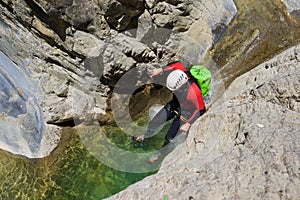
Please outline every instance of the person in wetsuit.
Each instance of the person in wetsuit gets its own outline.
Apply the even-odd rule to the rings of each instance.
[[[152,76],[156,76],[165,72],[171,72],[168,76],[166,82],[167,88],[173,92],[173,96],[172,100],[165,105],[154,117],[150,122],[147,129],[146,133],[142,136],[136,136],[135,141],[144,141],[144,139],[152,136],[156,131],[159,126],[172,119],[173,121],[167,132],[164,145],[168,144],[171,140],[175,138],[179,130],[181,131],[188,132],[191,126],[199,117],[205,113],[206,109],[202,93],[200,88],[193,77],[189,74],[187,69],[181,62],[177,61],[169,64],[162,68],[158,68],[153,71]]]

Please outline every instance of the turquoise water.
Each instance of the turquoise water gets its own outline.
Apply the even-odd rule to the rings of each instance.
[[[62,142],[56,150],[49,156],[43,159],[28,159],[24,157],[8,153],[0,150],[0,200],[14,200],[22,199],[31,200],[56,199],[61,200],[78,199],[83,200],[102,199],[120,191],[132,184],[156,172],[155,171],[144,173],[130,173],[113,169],[103,164],[89,151],[83,143],[77,131],[71,128],[65,128],[63,132]],[[299,43],[300,37],[299,24],[288,15],[282,11],[282,6],[280,2],[268,0],[264,1],[253,0],[255,1],[236,1],[239,11],[238,15],[226,32],[224,36],[216,43],[212,53],[213,59],[222,70],[221,71],[224,77],[231,77],[225,80],[227,86],[236,77],[277,53],[285,49],[289,46]],[[148,147],[138,148],[133,147],[127,134],[125,134],[114,125],[103,127],[107,138],[118,147],[134,152],[150,152],[158,148],[162,145],[164,134],[157,135],[150,143]],[[259,36],[249,45],[249,37],[259,29]],[[94,127],[96,130],[100,127]]]
[[[1,171],[0,180],[0,199],[64,199],[79,199],[83,200],[96,199],[102,199],[116,193],[130,185],[156,172],[155,171],[144,173],[132,173],[124,172],[110,168],[103,164],[92,155],[85,147],[75,129],[70,128],[66,128],[63,132],[62,144],[49,156],[42,159],[30,159],[20,156],[11,154],[4,151],[0,151],[0,165]],[[164,129],[149,142],[149,145],[138,148],[134,147],[130,141],[129,137],[114,125],[104,127],[107,137],[111,138],[113,142],[121,147],[134,152],[144,152],[156,150],[162,145],[165,129]]]

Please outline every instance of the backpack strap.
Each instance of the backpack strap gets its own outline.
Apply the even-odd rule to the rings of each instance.
[[[184,72],[188,75],[189,79],[190,84],[191,83],[195,83],[197,85],[200,90],[201,90],[201,88],[199,84],[198,85],[198,80],[193,76],[189,70],[185,71]]]

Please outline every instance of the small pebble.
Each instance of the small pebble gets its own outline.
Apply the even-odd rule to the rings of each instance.
[[[258,127],[263,128],[265,126],[261,124],[257,124]]]

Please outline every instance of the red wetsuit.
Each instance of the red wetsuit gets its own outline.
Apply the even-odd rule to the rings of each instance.
[[[186,91],[180,94],[180,95],[184,97],[178,97],[179,95],[177,95],[177,98],[179,100],[180,108],[182,112],[183,115],[185,115],[185,112],[188,112],[188,123],[192,123],[199,117],[203,114],[203,110],[205,113],[205,104],[203,98],[202,93],[199,87],[195,81],[192,81],[189,74],[187,74],[189,77],[189,81],[188,86],[186,89]],[[181,62],[177,61],[176,62],[170,63],[162,69],[165,72],[172,70],[181,70],[185,72],[188,70],[186,68]],[[175,93],[176,95],[176,90]]]
[[[167,133],[166,137],[166,141],[169,141],[175,137],[180,127],[186,121],[182,121],[179,115],[173,111],[175,110],[179,113],[186,118],[189,123],[192,123],[198,118],[206,111],[204,102],[201,91],[198,85],[190,78],[191,76],[187,73],[190,79],[188,83],[177,90],[173,92],[173,99],[164,106],[156,115],[150,122],[147,130],[145,134],[145,138],[152,136],[156,132],[157,128],[163,124],[167,121],[174,119]],[[169,64],[163,68],[164,72],[178,69],[187,72],[187,70],[184,65],[180,62],[174,62]]]

